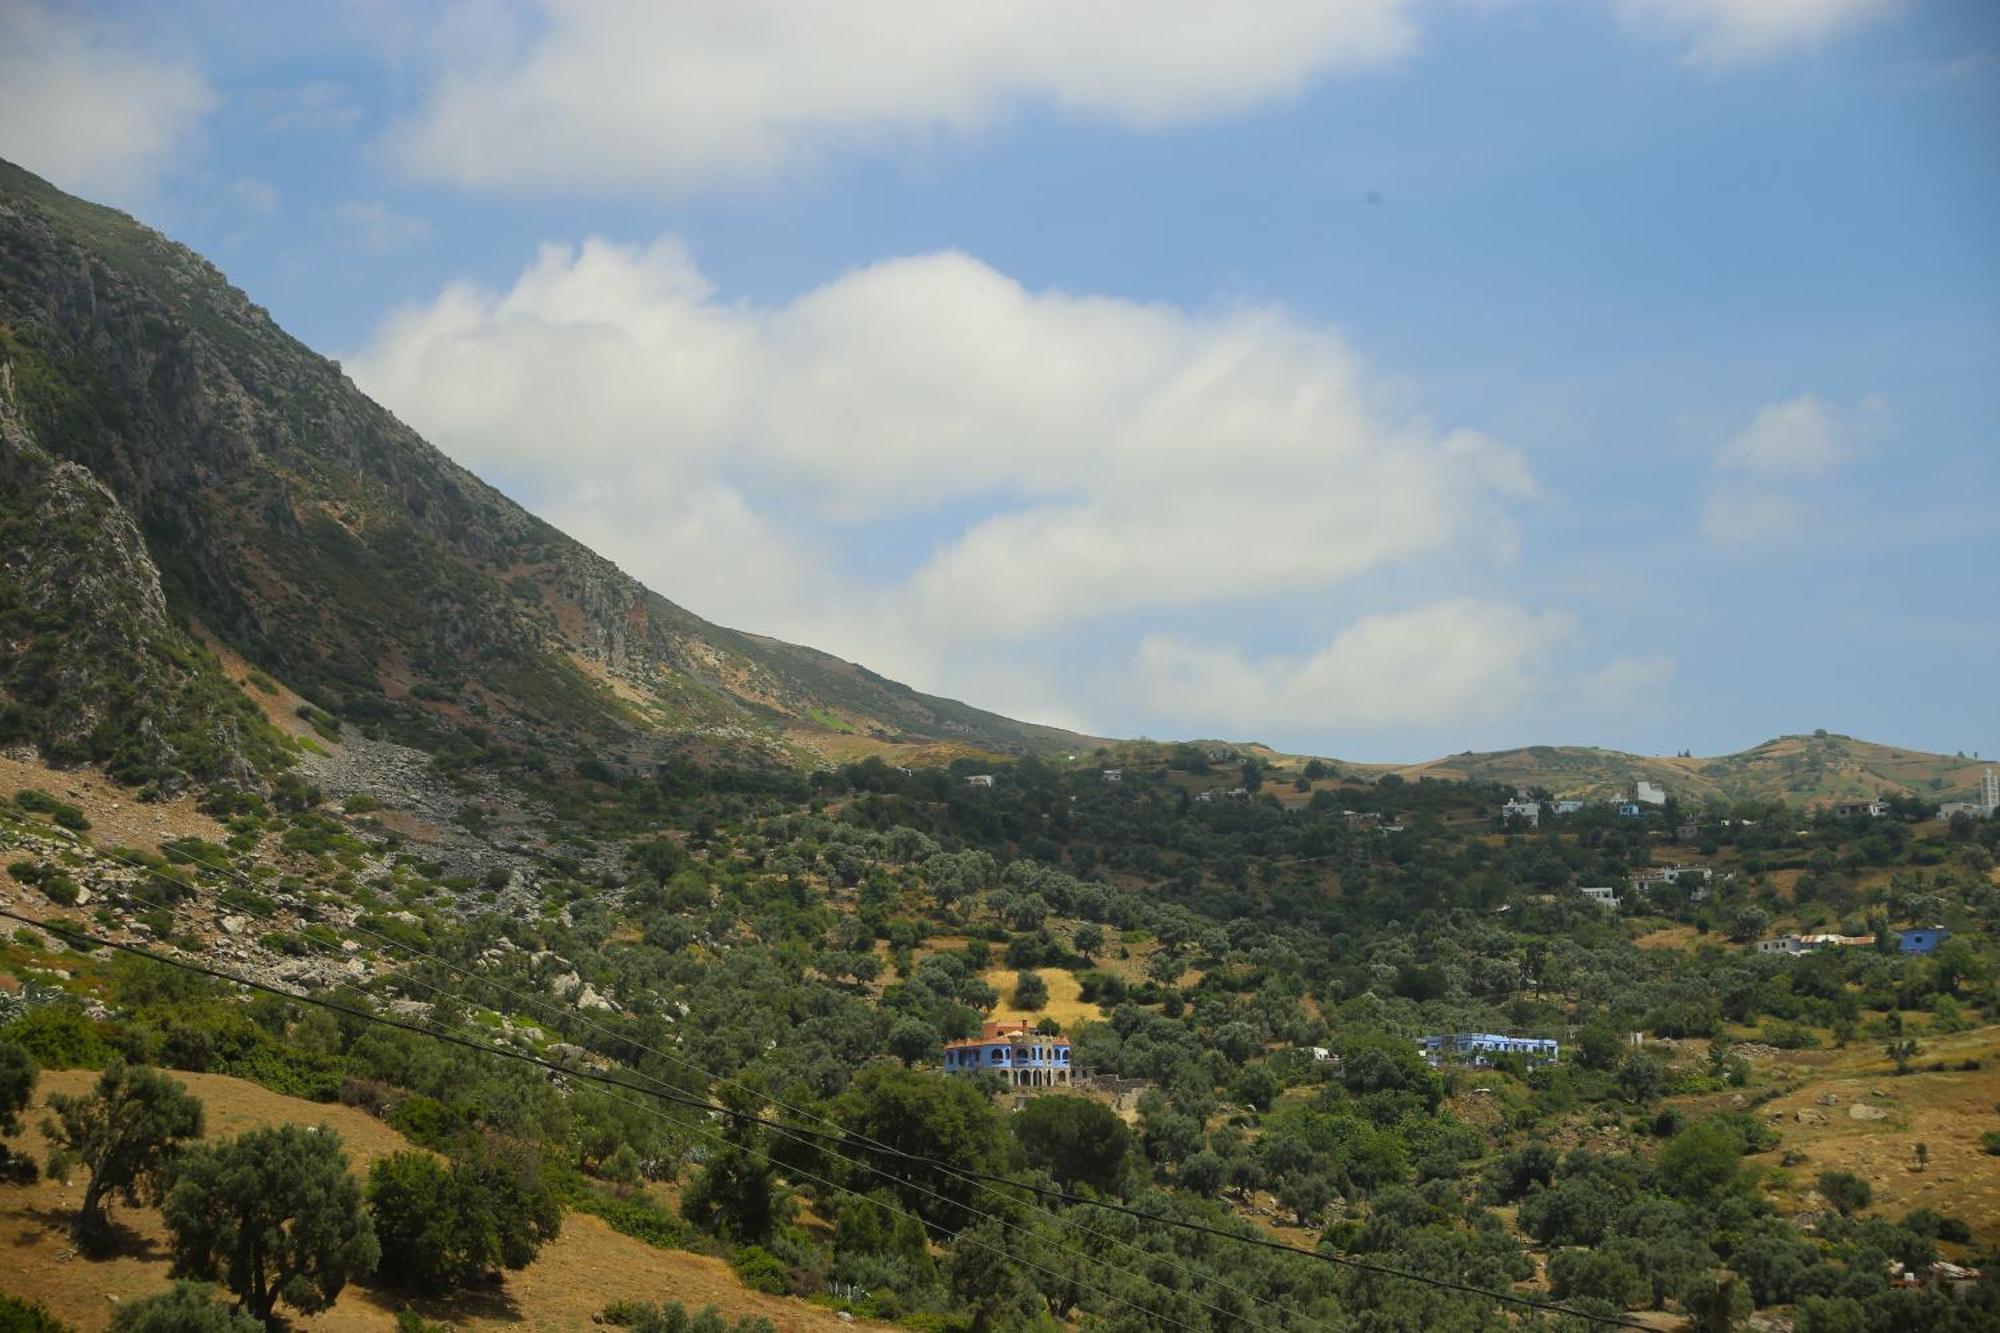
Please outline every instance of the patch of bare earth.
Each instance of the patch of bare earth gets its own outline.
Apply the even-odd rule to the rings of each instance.
[[[23,789],[38,789],[78,806],[91,821],[90,840],[106,846],[122,845],[156,850],[163,842],[190,835],[220,842],[228,832],[214,819],[197,811],[192,794],[163,803],[140,803],[131,789],[119,786],[93,769],[55,769],[38,760],[12,759],[0,754],[0,795],[10,796]]]

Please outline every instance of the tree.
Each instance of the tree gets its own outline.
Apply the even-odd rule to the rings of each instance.
[[[1668,1141],[1659,1154],[1656,1164],[1663,1184],[1670,1193],[1696,1203],[1715,1197],[1735,1182],[1740,1169],[1741,1139],[1726,1126],[1715,1120],[1709,1120],[1684,1131]]]
[[[1607,1071],[1617,1068],[1625,1048],[1625,1040],[1615,1026],[1608,1021],[1601,1020],[1588,1025],[1579,1036],[1576,1061],[1585,1068]]]
[[[175,1282],[168,1291],[122,1304],[115,1310],[109,1326],[113,1333],[263,1333],[263,1326],[255,1319],[219,1302],[212,1283]]]
[[[1899,1038],[1890,1042],[1885,1049],[1885,1054],[1895,1062],[1897,1075],[1904,1075],[1908,1073],[1912,1062],[1922,1049],[1916,1040],[1909,1038]]]
[[[202,1135],[204,1121],[202,1105],[180,1082],[146,1066],[115,1059],[107,1065],[88,1096],[53,1094],[48,1101],[53,1114],[45,1123],[45,1133],[53,1146],[49,1166],[51,1175],[64,1175],[72,1164],[83,1166],[89,1177],[75,1223],[79,1241],[99,1241],[108,1226],[106,1200],[113,1195],[134,1206],[157,1195],[162,1173],[188,1142]]]
[[[1076,952],[1088,961],[1094,960],[1096,954],[1101,951],[1105,943],[1105,935],[1101,927],[1093,923],[1087,922],[1078,925],[1073,932],[1072,943]]]
[[[999,1321],[1028,1315],[1035,1306],[1035,1288],[1008,1257],[1007,1236],[997,1221],[987,1221],[960,1234],[952,1248],[946,1267],[946,1281],[952,1292],[972,1313],[972,1333],[987,1333]]]
[[[1868,1206],[1872,1201],[1872,1188],[1866,1180],[1851,1172],[1833,1170],[1820,1173],[1817,1184],[1820,1194],[1843,1216],[1848,1216]]]
[[[941,1078],[884,1064],[865,1067],[835,1102],[835,1117],[854,1140],[845,1155],[858,1161],[880,1160],[869,1144],[885,1145],[911,1155],[971,1170],[1000,1171],[1005,1163],[1004,1129],[987,1096],[967,1080]],[[903,1206],[933,1224],[955,1230],[966,1225],[975,1185],[952,1170],[899,1161],[891,1187]],[[873,1172],[866,1172],[852,1183],[867,1192],[882,1184]]]
[[[31,1103],[37,1071],[33,1058],[25,1048],[11,1040],[0,1039],[0,1136],[10,1136],[19,1131],[19,1116]],[[4,1171],[12,1160],[5,1144],[0,1144],[0,1171]]]
[[[1638,1308],[1648,1304],[1652,1296],[1652,1286],[1638,1268],[1621,1255],[1600,1249],[1562,1249],[1550,1258],[1548,1268],[1552,1294],[1559,1300],[1591,1298],[1605,1301],[1620,1309]]]
[[[931,1026],[915,1018],[904,1017],[897,1020],[892,1027],[888,1039],[888,1049],[907,1066],[936,1055],[939,1049],[937,1033]]]
[[[1116,1188],[1123,1174],[1131,1138],[1130,1130],[1110,1108],[1087,1098],[1063,1095],[1046,1095],[1035,1098],[1011,1120],[1011,1128],[1029,1164],[1046,1170],[1066,1188],[1085,1183],[1103,1192]]]
[[[502,1154],[482,1144],[476,1156],[445,1165],[426,1153],[404,1152],[376,1161],[369,1174],[368,1201],[382,1255],[379,1272],[384,1281],[412,1290],[435,1293],[476,1280],[494,1270],[524,1268],[559,1230],[562,1210],[541,1178],[538,1165],[529,1153]]]
[[[234,1140],[193,1150],[179,1164],[161,1213],[170,1233],[174,1276],[222,1281],[248,1312],[275,1328],[275,1307],[280,1300],[304,1314],[329,1308],[349,1280],[373,1272],[380,1254],[376,1235],[336,1133],[328,1127],[288,1125],[246,1132]]]
[[[1044,978],[1037,972],[1024,970],[1018,973],[1012,1001],[1019,1008],[1032,1011],[1044,1008],[1049,1001],[1049,987]]]

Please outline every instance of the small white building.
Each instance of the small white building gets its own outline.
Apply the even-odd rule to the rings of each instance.
[[[1657,806],[1665,804],[1668,796],[1664,787],[1645,781],[1636,781],[1634,792],[1634,801]]]
[[[967,786],[974,787],[984,787],[989,788],[994,786],[995,779],[993,774],[977,774],[966,777]]]
[[[1103,770],[1102,780],[1107,783],[1122,783],[1123,771],[1118,768],[1110,768]]]
[[[1602,907],[1613,910],[1617,907],[1616,889],[1611,886],[1579,887],[1578,893]]]
[[[1501,816],[1503,820],[1519,818],[1531,826],[1538,826],[1540,813],[1540,804],[1532,800],[1517,798],[1503,804],[1501,808]]]
[[[1586,804],[1582,799],[1566,798],[1556,800],[1551,803],[1552,812],[1557,815],[1566,815],[1580,812]]]

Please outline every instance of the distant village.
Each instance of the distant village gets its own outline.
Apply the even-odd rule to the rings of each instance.
[[[1932,954],[1951,934],[1943,927],[1931,925],[1902,928],[1889,932],[1889,938],[1873,935],[1811,934],[1789,933],[1755,941],[1756,952],[1769,955],[1798,956],[1829,948],[1882,946],[1891,943],[1901,954]],[[1628,882],[1630,892],[1643,893],[1691,881],[1694,885],[1688,900],[1700,903],[1710,896],[1715,871],[1702,865],[1649,866],[1633,873]],[[1503,828],[1539,827],[1544,814],[1556,817],[1578,813],[1593,803],[1579,799],[1539,800],[1529,793],[1520,792],[1499,807],[1498,816]],[[1941,803],[1936,810],[1937,818],[1993,819],[2000,814],[2000,767],[1989,767],[1982,773],[1978,800]],[[1630,792],[1603,804],[1614,805],[1619,816],[1636,818],[1667,805],[1669,798],[1665,788],[1647,781],[1637,781]],[[1824,802],[1819,809],[1837,819],[1881,819],[1891,814],[1892,804],[1889,800],[1852,798]],[[1607,910],[1618,910],[1621,895],[1616,885],[1580,886],[1576,892]],[[1689,840],[1697,830],[1690,822],[1677,830],[1682,841]],[[1474,1045],[1469,1050],[1504,1049]],[[1544,1058],[1554,1059],[1553,1048]]]

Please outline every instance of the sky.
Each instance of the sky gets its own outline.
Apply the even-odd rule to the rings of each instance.
[[[441,449],[682,605],[721,623],[813,644],[929,691],[1102,735],[1247,739],[1360,761],[1544,743],[1705,755],[1816,727],[1944,753],[2000,748],[2000,6],[1969,0],[967,0],[708,0],[98,4],[0,0],[0,154],[186,242]]]

